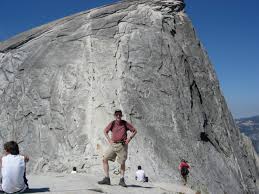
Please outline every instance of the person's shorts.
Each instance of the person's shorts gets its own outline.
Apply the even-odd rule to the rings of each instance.
[[[114,144],[110,144],[108,149],[105,152],[103,158],[114,162],[117,156],[117,161],[120,165],[121,164],[127,160],[128,150],[128,145],[121,143],[112,143]]]

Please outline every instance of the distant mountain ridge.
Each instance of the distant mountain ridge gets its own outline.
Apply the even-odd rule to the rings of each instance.
[[[259,153],[259,115],[255,116],[245,118],[235,119],[237,125],[241,132],[248,136],[251,139],[257,153]]]

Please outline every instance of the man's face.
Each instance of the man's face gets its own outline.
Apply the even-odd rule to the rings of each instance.
[[[116,112],[114,115],[116,120],[119,121],[121,120],[122,114],[121,112]]]

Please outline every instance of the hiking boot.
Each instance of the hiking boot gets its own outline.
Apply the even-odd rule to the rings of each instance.
[[[103,180],[99,181],[98,180],[98,184],[108,185],[112,184],[110,182],[110,178],[108,177],[104,177]]]
[[[121,178],[119,182],[119,185],[123,187],[127,187],[127,185],[125,183],[124,178]]]

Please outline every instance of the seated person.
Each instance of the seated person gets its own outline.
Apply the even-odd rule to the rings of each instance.
[[[71,172],[71,174],[76,174],[77,172],[76,166],[75,168],[74,166]]]
[[[5,153],[3,157],[0,158],[1,171],[2,175],[2,180],[0,184],[0,192],[2,191],[6,193],[19,193],[24,191],[28,189],[28,185],[27,180],[25,176],[26,170],[26,164],[29,160],[29,158],[25,156],[19,154],[19,147],[17,143],[13,141],[11,141],[4,144],[4,149]]]
[[[145,174],[144,170],[142,170],[141,166],[138,166],[138,171],[137,169],[135,178],[137,181],[144,182],[148,182],[148,177],[145,176]]]

